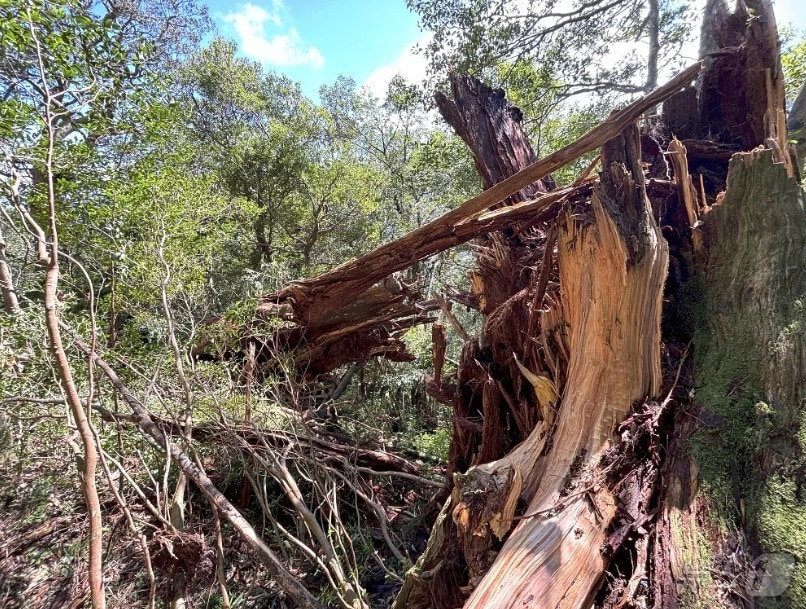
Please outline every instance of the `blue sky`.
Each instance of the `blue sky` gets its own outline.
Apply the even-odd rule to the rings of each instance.
[[[222,0],[207,0],[211,15],[221,35],[236,41],[243,54],[262,63],[266,68],[281,72],[302,83],[304,92],[315,98],[321,84],[332,84],[340,74],[352,77],[360,85],[366,84],[379,96],[385,88],[385,84],[398,71],[408,76],[422,77],[423,62],[411,53],[411,47],[423,37],[417,25],[417,16],[407,10],[404,0],[250,0],[246,2],[233,3]]]
[[[383,97],[389,80],[398,73],[416,82],[425,76],[424,59],[412,51],[413,46],[425,39],[417,24],[417,17],[406,8],[405,0],[250,0],[243,2],[228,2],[224,0],[206,0],[211,15],[221,35],[236,41],[242,54],[262,63],[266,68],[283,73],[300,82],[306,95],[317,100],[319,86],[333,83],[340,74],[351,77],[360,85],[366,85],[377,97]],[[806,29],[806,0],[773,0],[779,26],[788,23],[802,30]],[[684,54],[696,57],[698,48],[695,42]],[[703,7],[706,0],[692,0],[695,6]]]

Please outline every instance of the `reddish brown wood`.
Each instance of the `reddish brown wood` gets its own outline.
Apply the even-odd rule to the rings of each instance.
[[[476,168],[482,180],[483,187],[487,189],[534,163],[537,159],[530,143],[521,130],[522,111],[509,103],[503,90],[490,88],[476,78],[451,73],[449,77],[452,93],[452,99],[440,92],[434,96],[441,115],[467,145],[473,155]],[[547,177],[538,180],[509,197],[506,201],[513,203],[533,198],[550,190],[549,186],[553,186],[553,181]]]

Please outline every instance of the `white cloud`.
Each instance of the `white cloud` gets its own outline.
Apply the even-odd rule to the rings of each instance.
[[[232,24],[239,38],[239,49],[247,56],[265,64],[287,67],[306,64],[318,68],[324,67],[324,59],[317,47],[305,45],[295,27],[290,27],[283,33],[268,35],[265,27],[267,23],[278,28],[283,28],[282,14],[286,9],[283,0],[273,0],[271,12],[250,3],[241,5],[239,11],[229,13],[222,18]]]
[[[424,46],[430,42],[432,34],[428,33],[419,40],[406,48],[394,62],[380,67],[373,71],[366,79],[363,84],[373,95],[382,100],[386,98],[388,86],[392,79],[399,75],[411,82],[418,83],[426,78],[427,61],[423,54],[414,53],[417,45]]]

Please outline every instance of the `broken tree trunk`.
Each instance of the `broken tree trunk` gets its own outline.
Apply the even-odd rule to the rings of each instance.
[[[526,514],[540,514],[521,523],[512,533],[493,566],[468,600],[467,607],[578,607],[595,594],[607,563],[600,549],[616,514],[617,501],[597,471],[597,462],[612,440],[615,428],[636,401],[659,393],[661,382],[660,355],[660,320],[662,295],[668,260],[668,249],[653,218],[644,186],[637,130],[633,126],[603,148],[603,179],[595,190],[588,218],[568,213],[561,223],[559,254],[562,317],[567,328],[568,368],[551,449],[533,475],[523,471],[525,497],[529,503]],[[578,493],[574,499],[563,498],[571,492]]]
[[[436,524],[428,548],[408,576],[395,607],[588,607],[596,600],[609,606],[677,607],[704,601],[740,607],[748,597],[783,592],[801,607],[806,576],[796,568],[790,581],[793,559],[804,549],[802,505],[803,449],[794,438],[802,432],[803,344],[803,207],[787,148],[774,19],[768,3],[758,3],[753,16],[712,20],[714,24],[740,24],[740,49],[721,49],[705,71],[699,88],[680,94],[669,106],[672,133],[684,101],[700,111],[688,144],[700,157],[686,158],[686,147],[676,140],[671,145],[676,188],[671,211],[657,205],[658,216],[670,221],[677,251],[674,306],[690,309],[698,278],[684,287],[686,259],[699,261],[708,280],[700,294],[707,304],[706,329],[695,334],[700,375],[712,377],[720,400],[732,402],[750,380],[761,375],[750,394],[772,400],[746,404],[738,422],[727,423],[723,414],[705,416],[730,428],[718,459],[693,460],[684,448],[698,424],[690,412],[672,410],[667,463],[662,463],[658,444],[630,485],[610,479],[614,451],[624,450],[625,438],[612,450],[612,432],[636,399],[657,393],[660,386],[660,317],[667,249],[649,212],[634,134],[605,146],[602,181],[591,199],[593,221],[581,222],[580,205],[562,223],[558,248],[560,303],[541,314],[540,333],[559,321],[565,328],[561,360],[566,379],[556,382],[561,399],[522,444],[504,458],[454,476],[455,487]],[[716,195],[726,182],[728,151],[765,144],[768,168],[745,173],[740,187],[737,167],[728,179],[728,195]],[[755,361],[773,362],[753,375],[745,362],[726,383],[723,364],[702,371],[701,354],[715,351],[730,360],[750,347]],[[737,507],[727,534],[719,532],[725,496],[697,492],[704,465],[713,471],[707,484],[730,489]],[[787,199],[782,208],[761,218],[762,206],[739,233],[732,213],[747,221],[749,202],[761,199],[760,187],[767,197]],[[743,449],[759,467],[737,463],[734,451],[747,429],[748,411],[756,413],[757,440]],[[608,561],[628,536],[627,573],[604,582]],[[740,332],[751,324],[742,299],[756,296],[751,315],[763,317],[766,306],[772,317],[758,332]],[[751,552],[779,552],[761,576],[750,568]],[[707,215],[714,202],[746,200],[725,217]],[[735,98],[717,93],[729,74]],[[495,538],[505,537],[513,522],[521,520],[498,552]],[[668,398],[653,419],[655,440]],[[540,387],[541,376],[523,368],[524,376]],[[716,250],[710,242],[718,232],[725,243]],[[494,401],[489,386],[483,386],[482,399]],[[740,261],[754,256],[759,263],[741,266]],[[686,335],[686,329],[672,328],[672,336]],[[518,503],[530,502],[522,517]],[[784,274],[769,273],[767,262]],[[772,251],[772,260],[757,253]]]
[[[716,163],[697,154],[688,156],[686,172],[700,176],[709,200],[698,229],[701,246],[693,257],[693,276],[684,289],[686,314],[679,316],[691,330],[695,348],[696,393],[693,412],[678,416],[675,441],[690,446],[666,466],[665,484],[652,559],[655,566],[653,592],[656,607],[675,608],[694,600],[726,607],[748,607],[754,600],[759,606],[806,607],[806,571],[802,564],[806,506],[800,493],[806,470],[804,444],[795,439],[806,431],[803,414],[806,379],[806,328],[803,302],[806,295],[806,219],[803,188],[795,181],[796,165],[783,128],[783,87],[774,18],[769,1],[752,3],[753,19],[741,3],[732,15],[722,3],[709,3],[704,27],[717,58],[706,66],[700,90],[689,94],[688,107],[711,108],[701,116],[700,129],[726,141],[725,133],[747,134],[747,128],[754,125],[753,138],[744,142],[749,148],[764,143],[769,149],[742,153]],[[679,129],[680,98],[671,100],[667,124],[672,133]],[[730,89],[719,94],[713,83],[730,82]],[[796,116],[789,121],[797,129]]]
[[[533,370],[544,370],[547,366],[527,331],[535,328],[553,266],[552,258],[556,236],[552,229],[559,208],[551,215],[516,218],[497,231],[482,235],[472,243],[477,266],[470,274],[471,291],[485,320],[480,338],[466,340],[456,381],[437,379],[445,393],[431,391],[432,396],[453,406],[454,429],[449,459],[448,475],[465,471],[469,466],[493,461],[503,456],[527,436],[542,418],[535,406],[530,384],[523,379],[519,366],[524,365]],[[453,100],[439,92],[435,97],[442,116],[470,148],[484,187],[488,189],[524,169],[536,161],[531,145],[521,127],[522,111],[508,103],[502,90],[494,90],[474,78],[450,74]],[[556,186],[549,175],[508,197],[502,204],[512,206],[541,195]]]
[[[456,402],[476,408],[478,421],[457,411],[457,429],[471,429],[462,449],[453,453],[452,465],[456,470],[475,464],[467,473],[454,475],[455,489],[440,515],[425,554],[410,573],[396,603],[400,607],[456,607],[475,589],[471,602],[480,606],[496,595],[502,569],[517,568],[511,574],[516,598],[532,604],[534,592],[579,603],[594,593],[608,560],[599,553],[597,542],[608,540],[609,526],[623,497],[612,493],[598,462],[611,442],[614,427],[636,401],[659,390],[660,307],[668,252],[652,217],[645,188],[635,119],[695,79],[701,67],[696,64],[656,91],[628,106],[569,146],[520,170],[510,162],[510,176],[431,224],[317,278],[302,281],[261,300],[258,317],[286,320],[279,331],[262,337],[252,330],[245,340],[268,343],[264,352],[291,351],[319,355],[302,359],[302,369],[328,370],[374,350],[362,344],[361,332],[369,332],[382,351],[395,342],[405,329],[399,320],[412,319],[421,312],[403,285],[378,281],[430,254],[501,228],[504,234],[485,240],[478,271],[472,279],[481,310],[486,316],[483,341],[466,348],[456,385],[463,394]],[[585,183],[519,202],[525,195],[517,194],[558,167],[604,145],[601,183]],[[540,213],[561,202],[562,212],[555,230]],[[557,542],[569,535],[586,540],[567,547],[568,561],[557,553]],[[532,509],[512,534],[516,512],[531,503]],[[484,213],[487,209],[515,196],[515,204]],[[503,540],[509,536],[508,551],[497,554]],[[559,289],[549,286],[552,277],[559,278]],[[483,577],[493,562],[493,576]],[[586,517],[584,528],[572,525]],[[528,548],[526,561],[519,548]],[[515,442],[522,442],[504,457]],[[534,586],[544,580],[548,588]]]
[[[409,575],[396,603],[396,607],[454,607],[476,588],[468,603],[472,606],[544,606],[534,599],[580,601],[594,592],[607,564],[597,548],[604,542],[617,505],[601,481],[566,504],[560,498],[561,492],[591,484],[600,450],[606,449],[614,427],[637,400],[657,392],[660,386],[660,310],[668,253],[652,215],[644,186],[637,130],[633,126],[604,147],[603,177],[587,205],[569,205],[561,216],[557,253],[560,291],[543,307],[555,238],[535,239],[529,231],[546,233],[546,224],[513,225],[486,241],[471,283],[486,318],[480,342],[467,342],[453,395],[455,427],[450,466],[453,472],[477,464],[468,473],[454,475],[455,487],[437,522],[429,547]],[[507,106],[502,95],[468,78],[452,77],[453,102],[437,97],[443,116],[469,145],[486,186],[494,175],[503,178],[529,155],[512,155],[513,150],[532,151],[517,124],[518,111]],[[527,513],[539,513],[516,528],[499,554],[500,541],[511,531],[517,504],[532,501]],[[525,441],[504,458],[505,429],[518,430]],[[559,549],[560,542],[573,527],[578,543]],[[586,472],[584,484],[572,474],[572,464]],[[462,423],[475,416],[484,422],[477,429]],[[599,492],[598,509],[586,502]],[[498,133],[502,143],[490,142],[489,133]],[[554,510],[563,513],[559,518],[546,518]],[[558,389],[564,396],[557,411]],[[589,525],[586,531],[580,521],[585,516]]]
[[[453,100],[439,91],[434,97],[442,116],[472,151],[475,165],[485,190],[506,179],[532,164],[537,160],[531,145],[520,127],[522,116],[520,109],[508,103],[503,90],[488,87],[475,78],[451,74],[450,79]],[[555,184],[547,176],[527,185],[520,191],[507,198],[507,202],[514,203],[533,198],[551,189]]]

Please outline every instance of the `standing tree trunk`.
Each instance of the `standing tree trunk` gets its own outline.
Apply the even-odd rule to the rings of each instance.
[[[678,437],[687,439],[688,453],[670,461],[666,494],[657,528],[655,591],[657,607],[678,607],[686,599],[699,599],[722,606],[745,607],[752,597],[776,607],[806,607],[806,568],[801,561],[806,544],[806,503],[800,490],[806,478],[806,446],[801,442],[806,429],[806,305],[806,193],[781,163],[774,162],[772,150],[757,150],[733,156],[727,178],[727,188],[703,224],[705,250],[699,257],[699,269],[690,283],[695,349],[695,410],[679,422]]]
[[[20,311],[19,303],[15,289],[11,270],[6,260],[6,242],[0,228],[0,293],[2,293],[3,305],[5,312],[11,315],[15,315]]]

